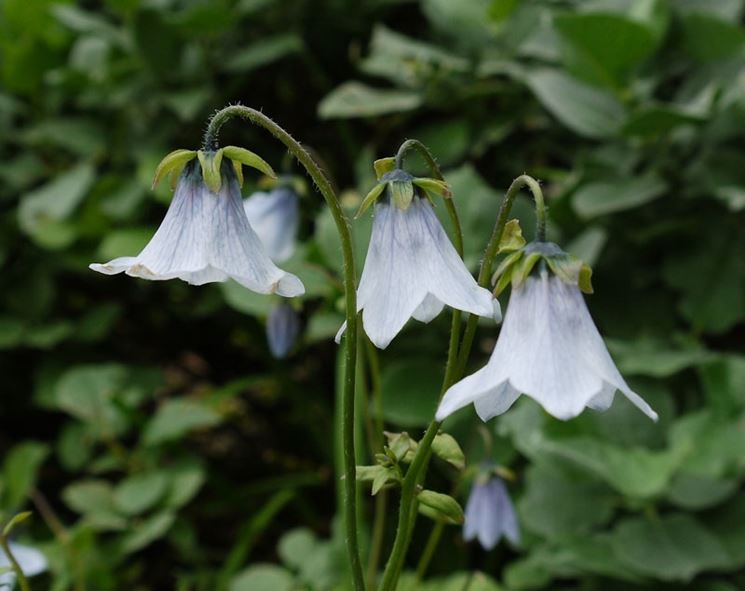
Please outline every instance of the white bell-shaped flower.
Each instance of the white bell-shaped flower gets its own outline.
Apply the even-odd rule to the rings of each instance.
[[[484,368],[454,384],[445,394],[436,413],[436,419],[440,421],[464,406],[474,403],[477,414],[485,421],[506,411],[522,393],[539,402],[547,412],[565,421],[578,415],[587,407],[597,410],[606,410],[612,403],[616,391],[620,390],[632,403],[653,420],[657,420],[657,414],[640,396],[631,390],[618,371],[590,315],[580,289],[543,269],[513,289],[497,344],[488,363]]]
[[[139,255],[132,257],[121,257],[104,264],[91,264],[90,269],[109,275],[124,272],[131,276],[154,280],[181,279],[193,285],[227,281],[230,277],[240,284],[258,293],[276,293],[282,296],[291,297],[304,294],[304,287],[299,278],[278,268],[271,260],[256,233],[251,227],[245,213],[238,182],[232,167],[224,160],[221,167],[222,181],[217,191],[213,192],[205,183],[196,160],[191,160],[180,177],[171,204],[161,225],[149,243]]]
[[[299,222],[299,207],[297,194],[290,188],[286,186],[280,186],[268,192],[257,192],[253,194],[244,201],[244,208],[250,224],[262,242],[270,258],[276,263],[280,263],[290,258],[295,251]]]
[[[484,478],[480,477],[473,485],[465,509],[465,518],[463,528],[463,536],[466,541],[477,539],[482,547],[486,550],[490,550],[494,548],[502,537],[506,537],[512,544],[517,545],[520,539],[516,513],[507,488],[503,480],[496,475]]]
[[[365,264],[358,290],[358,311],[362,310],[362,319],[365,332],[377,347],[385,349],[411,317],[426,323],[436,317],[446,304],[454,308],[482,316],[493,317],[495,313],[492,294],[478,285],[455,250],[428,200],[420,197],[414,197],[410,205],[405,210],[391,203],[379,202],[375,205],[375,216]],[[337,343],[344,329],[344,325],[337,335]]]

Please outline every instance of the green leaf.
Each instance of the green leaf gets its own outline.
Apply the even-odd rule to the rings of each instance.
[[[612,516],[616,500],[614,492],[606,485],[594,478],[590,477],[548,461],[540,461],[528,468],[525,479],[525,489],[517,504],[520,517],[520,523],[533,532],[549,539],[561,539],[566,536],[584,534],[609,522]]]
[[[93,432],[99,436],[109,436],[120,433],[126,426],[121,409],[116,405],[115,398],[123,386],[126,376],[125,367],[115,364],[102,364],[100,365],[85,365],[72,368],[63,373],[55,387],[55,400],[58,407],[63,410],[87,423]]]
[[[614,531],[612,541],[614,550],[621,561],[637,573],[667,581],[689,582],[696,574],[713,569],[725,568],[731,563],[726,549],[719,540],[693,517],[688,515],[674,514],[653,519],[641,518],[634,518],[623,521]]]
[[[168,489],[164,503],[167,507],[178,508],[183,506],[188,503],[196,496],[206,480],[206,475],[205,470],[199,463],[193,462],[187,462],[170,468],[164,473],[168,479]]]
[[[117,510],[127,515],[138,515],[154,506],[164,495],[169,484],[168,477],[162,472],[149,472],[128,477],[120,482],[116,487],[113,494],[113,500]]]
[[[6,455],[3,467],[2,507],[8,510],[15,510],[21,507],[32,487],[36,485],[39,470],[49,453],[48,446],[39,442],[27,441],[14,446]]]
[[[220,423],[220,415],[204,404],[192,400],[180,399],[165,401],[158,409],[155,415],[145,426],[143,437],[143,442],[147,445],[155,445],[180,438],[193,430],[207,429]]]
[[[269,37],[265,37],[242,48],[225,59],[224,67],[226,71],[245,73],[273,63],[293,54],[301,53],[305,47],[302,38],[293,33],[285,33]]]
[[[104,260],[110,260],[122,256],[133,256],[142,251],[152,237],[154,233],[152,228],[125,228],[127,229],[115,230],[107,234],[99,246],[98,251],[98,255]]]
[[[308,556],[313,552],[318,541],[314,533],[309,528],[298,528],[285,533],[280,540],[277,549],[280,558],[284,564],[293,569],[300,570],[307,560]]]
[[[350,81],[339,86],[326,96],[320,103],[318,107],[318,114],[322,119],[373,117],[410,111],[419,107],[422,103],[422,97],[417,93],[410,91],[372,88],[361,83]]]
[[[281,567],[269,564],[256,564],[249,567],[234,577],[230,583],[229,591],[292,591],[295,587],[294,580],[291,574],[285,569]]]
[[[716,17],[700,13],[687,14],[683,19],[683,43],[688,52],[696,59],[704,63],[710,63],[722,61],[742,53],[745,48],[745,31],[740,23],[726,21]]]
[[[526,82],[543,106],[572,131],[582,136],[590,138],[605,138],[617,135],[626,120],[626,113],[622,104],[610,93],[590,86],[558,70],[546,69],[538,69],[527,73]]]
[[[175,520],[176,514],[166,511],[154,515],[134,525],[121,540],[121,551],[126,554],[138,551],[144,548],[153,542],[163,537],[169,531]]]
[[[618,14],[587,12],[562,13],[554,18],[554,26],[562,40],[562,51],[564,59],[572,73],[587,81],[612,87],[621,85],[633,70],[637,68],[650,57],[656,48],[657,42],[653,31],[642,23]]]
[[[665,182],[658,176],[654,174],[648,174],[640,177],[608,181],[594,182],[581,186],[574,195],[572,203],[576,212],[583,218],[590,218],[635,208],[650,202],[662,196],[667,189]]]
[[[113,494],[113,488],[111,484],[104,480],[82,480],[69,485],[62,491],[62,498],[69,508],[81,514],[110,513],[115,513]]]
[[[421,359],[411,359],[393,363],[385,367],[381,377],[383,417],[386,421],[404,427],[413,427],[426,425],[433,419],[439,397],[440,387],[442,380],[442,367],[433,361]]]
[[[45,248],[54,249],[64,248],[75,240],[76,232],[73,226],[66,222],[93,185],[95,171],[93,165],[86,162],[57,177],[41,187],[21,197],[18,212],[18,223],[21,229],[40,245]]]

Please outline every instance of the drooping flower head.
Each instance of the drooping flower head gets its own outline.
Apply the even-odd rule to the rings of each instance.
[[[587,407],[597,410],[606,410],[612,403],[616,390],[620,391],[645,414],[656,421],[657,415],[647,403],[627,385],[612,360],[587,308],[581,291],[591,293],[590,269],[580,261],[564,252],[553,242],[536,242],[520,246],[522,238],[513,236],[515,247],[499,267],[495,276],[498,291],[511,283],[512,291],[505,318],[496,346],[487,365],[454,385],[447,391],[436,413],[437,420],[443,420],[458,409],[473,403],[478,415],[485,421],[506,411],[522,393],[540,403],[548,413],[564,421],[577,416]]]
[[[276,263],[284,262],[291,257],[295,250],[300,217],[299,212],[299,200],[296,188],[289,182],[282,182],[267,192],[261,191],[254,193],[244,200],[244,208],[250,224],[262,242],[270,258]]]
[[[485,463],[474,482],[465,509],[465,519],[463,527],[463,536],[466,541],[477,539],[482,547],[486,550],[491,550],[496,546],[502,537],[507,538],[513,545],[517,545],[520,539],[516,513],[504,480],[496,472],[493,465]]]
[[[18,563],[23,573],[27,577],[31,577],[42,573],[47,570],[47,561],[45,556],[39,551],[32,547],[13,542],[9,542],[10,550]],[[15,572],[11,571],[0,574],[0,589],[11,589],[15,586],[16,578]],[[0,568],[6,568],[10,567],[10,562],[6,554],[0,549]]]
[[[285,301],[281,301],[272,308],[267,318],[266,329],[266,333],[270,351],[275,358],[280,359],[285,358],[297,339],[300,331],[300,319],[296,311],[290,304]]]
[[[139,255],[118,258],[104,264],[91,264],[90,269],[109,275],[124,272],[128,275],[153,280],[162,280],[178,278],[195,285],[225,281],[231,278],[247,288],[260,293],[275,293],[288,297],[304,294],[302,282],[295,276],[279,269],[270,259],[259,238],[251,227],[244,211],[240,190],[243,164],[251,166],[273,175],[271,168],[261,158],[245,149],[230,146],[213,152],[177,150],[166,157],[156,171],[154,185],[165,175],[170,174],[175,190],[172,202],[160,227],[148,244]]]
[[[363,201],[361,212],[375,203],[372,233],[358,291],[358,311],[362,311],[363,329],[378,348],[386,348],[411,317],[426,323],[436,317],[446,304],[454,308],[482,316],[495,316],[494,299],[490,292],[477,284],[453,246],[435,213],[429,198],[431,194],[449,196],[449,188],[443,180],[414,178],[400,168],[380,174],[380,182]],[[337,343],[343,330],[337,336]]]

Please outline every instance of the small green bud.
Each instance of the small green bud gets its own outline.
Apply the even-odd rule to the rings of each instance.
[[[390,483],[396,483],[400,482],[400,476],[395,468],[378,465],[372,466],[356,466],[356,480],[361,481],[372,482],[372,494],[375,495],[381,488]]]
[[[394,455],[397,462],[404,461],[415,452],[419,444],[409,436],[407,432],[397,433],[384,432],[384,433],[388,440],[388,446]]]
[[[456,468],[462,470],[465,466],[465,457],[463,452],[457,441],[451,435],[444,433],[440,433],[434,437],[432,444],[432,449],[433,453]]]
[[[425,489],[418,494],[417,499],[420,505],[420,509],[425,515],[447,523],[456,524],[461,524],[464,520],[464,515],[463,510],[458,502],[452,497],[448,495]]]

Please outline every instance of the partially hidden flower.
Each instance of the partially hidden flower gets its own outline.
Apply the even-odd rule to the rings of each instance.
[[[39,551],[32,547],[13,542],[9,542],[9,546],[12,553],[26,577],[31,577],[42,573],[47,570],[47,561],[44,555]],[[0,589],[12,589],[16,581],[16,576],[13,570],[0,574]],[[0,549],[0,568],[7,568],[11,566],[8,558],[4,552]]]
[[[270,166],[250,151],[230,146],[210,153],[180,150],[168,155],[157,169],[154,184],[167,174],[173,179],[177,178],[173,200],[160,227],[143,251],[137,256],[120,257],[104,264],[91,264],[90,269],[109,275],[124,272],[128,275],[153,280],[181,279],[193,285],[227,281],[230,277],[247,288],[260,293],[275,293],[287,297],[304,294],[304,287],[299,278],[278,268],[271,260],[256,233],[252,228],[245,213],[240,191],[243,164],[251,166],[273,176]]]
[[[388,203],[384,198],[376,204],[371,238],[358,290],[357,309],[361,311],[364,330],[377,347],[385,349],[411,317],[426,323],[436,317],[446,304],[454,308],[482,316],[493,317],[496,311],[491,293],[477,284],[453,246],[427,198],[416,195],[404,209],[392,197]],[[344,325],[337,336],[338,343],[344,329]]]
[[[465,519],[463,527],[463,536],[466,541],[477,539],[482,547],[486,550],[492,550],[503,536],[516,546],[520,539],[516,513],[504,480],[490,470],[486,470],[477,477],[470,492],[465,509]]]
[[[295,250],[299,223],[299,206],[297,193],[290,187],[286,185],[281,185],[268,192],[256,192],[244,200],[244,209],[250,224],[262,242],[270,258],[276,263],[284,262],[291,257]]]
[[[289,303],[282,301],[272,308],[267,318],[266,333],[270,351],[275,358],[280,359],[285,358],[297,339],[300,331],[300,320],[296,311]]]
[[[457,410],[472,403],[481,419],[485,421],[506,411],[522,393],[539,402],[553,417],[565,420],[578,416],[586,407],[598,410],[609,409],[617,389],[650,418],[657,421],[657,414],[640,396],[631,390],[618,371],[587,309],[581,290],[592,292],[589,267],[564,252],[554,243],[535,242],[516,250],[498,270],[497,283],[512,284],[512,291],[502,328],[490,360],[484,368],[454,384],[445,394],[436,413],[437,420],[441,421]],[[503,274],[509,274],[510,280],[502,282]]]

